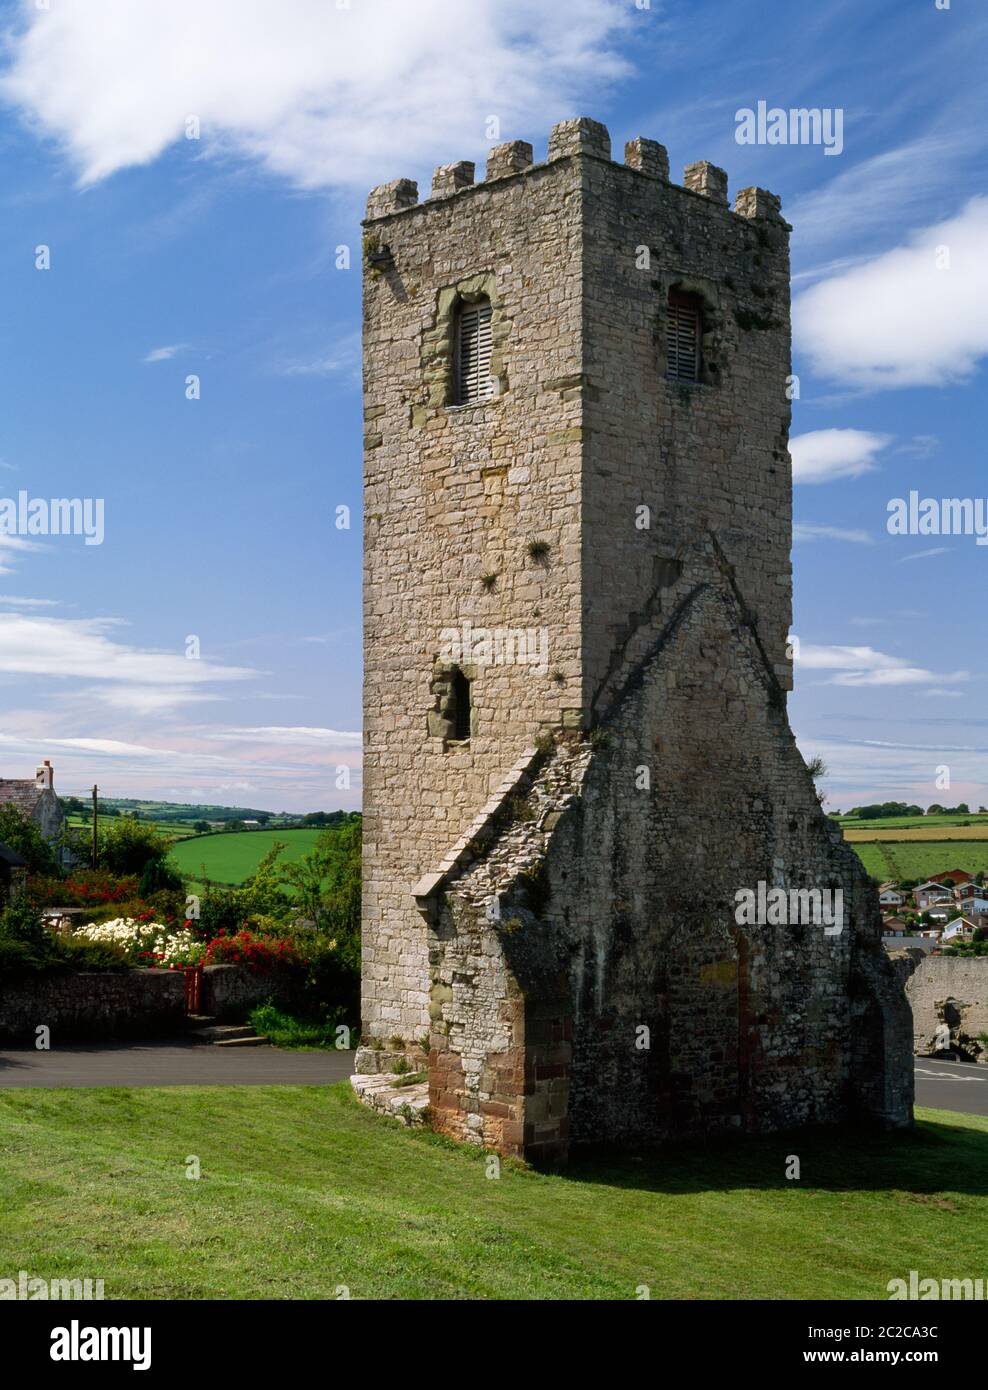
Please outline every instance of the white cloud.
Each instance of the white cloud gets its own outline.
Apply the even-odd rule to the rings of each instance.
[[[920,667],[912,666],[905,659],[892,656],[867,646],[856,646],[801,644],[796,660],[799,667],[815,670],[832,670],[837,673],[824,683],[843,686],[892,686],[922,684],[950,683],[967,680],[969,676],[965,670],[949,674],[932,672]]]
[[[954,217],[916,233],[908,243],[818,284],[798,296],[793,307],[794,332],[799,351],[807,355],[818,375],[864,389],[941,385],[965,381],[973,374],[981,357],[988,354],[988,259],[983,252],[988,239],[988,197],[975,197]],[[945,250],[949,255],[949,268],[942,268]]]
[[[871,536],[863,530],[843,528],[805,523],[796,523],[793,527],[793,539],[794,543],[806,542],[821,539],[828,539],[858,543],[871,543]]]
[[[919,559],[930,558],[940,555],[949,553],[949,547],[943,547],[941,546],[919,551],[904,557],[895,563],[903,563]]]
[[[24,608],[34,608],[59,606],[59,600],[26,597],[0,594],[0,606]]]
[[[362,746],[362,734],[358,731],[342,731],[326,728],[303,726],[261,726],[257,727],[209,727],[208,736],[222,741],[255,742],[296,746],[314,745],[323,747]]]
[[[500,119],[503,139],[572,111],[575,96],[628,70],[611,46],[612,37],[632,22],[632,7],[622,0],[569,0],[564,9],[535,0],[359,0],[346,9],[325,0],[95,0],[61,0],[48,11],[24,4],[25,26],[12,40],[12,62],[1,91],[30,120],[59,143],[87,185],[126,167],[150,162],[176,141],[186,143],[188,150],[245,155],[302,187],[376,183],[417,170],[420,165],[481,154],[486,142],[485,122],[492,114]],[[202,140],[184,142],[188,117],[199,119]]]
[[[0,673],[93,680],[127,686],[171,687],[178,690],[218,681],[240,681],[260,674],[251,668],[218,665],[204,660],[187,660],[182,651],[170,652],[139,648],[114,639],[110,633],[121,625],[112,619],[63,619],[13,613],[0,613]]]
[[[25,553],[38,551],[43,548],[41,544],[19,537],[0,533],[0,575],[12,573],[14,557]]]
[[[790,441],[794,483],[815,484],[859,476],[876,468],[875,456],[891,442],[890,435],[848,428],[830,428],[794,436]]]
[[[170,360],[186,347],[186,344],[166,345],[151,349],[142,360],[143,363],[151,364]]]

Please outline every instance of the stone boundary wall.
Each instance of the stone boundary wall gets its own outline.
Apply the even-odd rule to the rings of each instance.
[[[983,1062],[988,1061],[988,1047],[979,1035],[988,1035],[988,957],[974,958],[939,956],[921,958],[914,951],[894,956],[896,967],[905,973],[909,968],[906,962],[913,960],[913,965],[905,984],[905,993],[913,1012],[914,1050],[916,1055],[927,1056],[946,1051],[942,1045],[942,1025],[946,1024],[950,1031],[950,1050],[961,1058]]]
[[[281,1007],[291,1009],[298,988],[285,972],[257,973],[240,964],[221,964],[204,967],[203,972],[200,1012],[223,1021],[243,1021],[255,1006],[272,998]]]
[[[49,1027],[52,1046],[64,1041],[93,1039],[100,1040],[167,1035],[182,1031],[185,1019],[184,975],[180,972],[152,970],[134,970],[121,972],[52,974],[0,983],[0,1042],[35,1042],[39,1025]]]

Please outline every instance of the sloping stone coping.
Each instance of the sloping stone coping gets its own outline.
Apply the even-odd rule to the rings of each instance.
[[[531,771],[537,759],[542,756],[536,748],[530,747],[504,777],[467,830],[452,846],[434,871],[423,876],[411,890],[421,911],[427,911],[429,901],[472,853],[471,848],[477,840],[485,837],[508,798],[515,792],[522,781]]]

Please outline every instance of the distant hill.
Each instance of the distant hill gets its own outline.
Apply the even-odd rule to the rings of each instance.
[[[255,808],[198,803],[180,803],[124,798],[100,797],[100,806],[124,814],[139,814],[142,818],[162,823],[206,821],[216,822],[261,820],[272,826],[333,824],[348,819],[352,813],[343,811],[300,813],[271,812]],[[76,798],[88,809],[89,798],[81,795]]]

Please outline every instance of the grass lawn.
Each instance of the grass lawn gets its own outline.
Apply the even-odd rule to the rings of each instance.
[[[752,1139],[609,1159],[580,1158],[565,1176],[539,1174],[506,1162],[497,1181],[485,1177],[487,1156],[380,1118],[358,1106],[345,1086],[0,1091],[0,1276],[105,1278],[107,1298],[332,1298],[343,1284],[354,1298],[632,1298],[642,1283],[658,1298],[885,1298],[887,1281],[917,1268],[923,1276],[974,1277],[988,1274],[988,1119],[926,1110],[915,1133],[891,1136],[808,1135]],[[784,1180],[786,1155],[801,1158],[802,1180]],[[186,1179],[187,1156],[201,1159],[201,1180]]]
[[[279,860],[283,863],[298,861],[311,852],[323,831],[318,828],[303,828],[219,833],[194,837],[175,844],[170,851],[170,858],[180,872],[198,881],[206,879],[225,885],[239,885],[254,872],[264,855],[269,852],[276,841],[280,841],[286,846]]]

